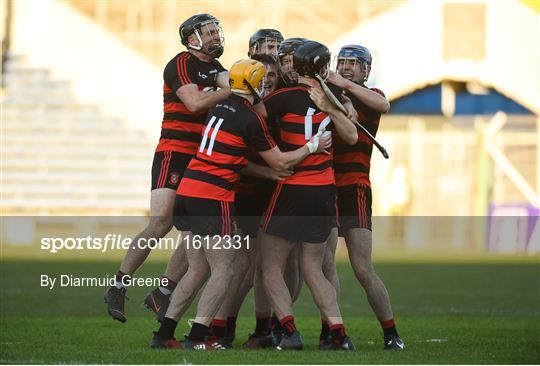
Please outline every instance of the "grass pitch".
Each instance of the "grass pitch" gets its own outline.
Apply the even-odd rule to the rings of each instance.
[[[128,291],[127,313],[128,322],[124,324],[112,321],[106,314],[106,308],[102,298],[105,288],[56,287],[53,291],[40,287],[40,275],[104,276],[113,274],[119,264],[115,262],[17,261],[2,261],[0,269],[0,363],[60,363],[235,364],[493,364],[540,364],[540,264],[536,261],[522,263],[376,263],[376,269],[389,290],[400,334],[408,347],[402,352],[382,351],[382,332],[366,301],[363,291],[356,281],[348,263],[340,263],[338,269],[341,282],[341,307],[347,329],[359,350],[355,353],[316,351],[320,322],[307,287],[303,288],[301,297],[295,306],[297,323],[307,349],[298,352],[244,351],[239,346],[254,328],[253,305],[251,294],[244,305],[238,324],[235,350],[219,352],[205,352],[149,349],[150,333],[158,327],[150,313],[142,307],[142,300],[150,288],[133,288]],[[160,276],[166,264],[150,262],[144,265],[138,276]],[[189,330],[185,320],[194,314],[193,307],[180,323],[177,332],[178,339]]]

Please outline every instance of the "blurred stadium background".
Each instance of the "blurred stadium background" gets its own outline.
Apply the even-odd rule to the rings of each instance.
[[[534,255],[540,253],[540,149],[540,1],[453,1],[331,2],[239,1],[202,2],[46,1],[19,0],[2,2],[1,177],[2,255],[37,252],[24,244],[35,243],[44,233],[115,232],[133,235],[143,224],[149,208],[150,167],[162,120],[162,69],[169,59],[183,49],[178,38],[178,24],[194,13],[209,12],[221,20],[226,39],[225,52],[220,60],[227,69],[235,60],[247,57],[248,37],[257,29],[265,27],[280,29],[286,38],[300,36],[317,40],[329,46],[335,54],[343,44],[360,43],[370,48],[375,58],[370,83],[385,91],[393,108],[382,120],[378,136],[392,157],[385,161],[375,150],[372,161],[376,254],[382,256],[389,252],[426,253],[476,253],[497,252]],[[94,217],[82,221],[79,216]]]

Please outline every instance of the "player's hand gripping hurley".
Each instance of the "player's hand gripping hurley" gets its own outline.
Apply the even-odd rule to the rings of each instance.
[[[320,84],[323,91],[330,101],[341,111],[347,116],[347,111],[343,105],[334,95],[330,90],[326,84],[323,78],[318,74],[315,75]],[[380,151],[384,158],[388,159],[389,155],[387,151],[363,125],[356,121],[351,121],[356,125],[361,128],[361,129],[368,137],[378,149]]]

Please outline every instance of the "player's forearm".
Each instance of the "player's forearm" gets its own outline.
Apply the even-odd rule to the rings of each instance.
[[[373,91],[347,80],[344,89],[353,95],[361,101],[367,106],[372,109],[380,113],[386,113],[390,108],[390,104],[385,97]]]
[[[219,102],[229,97],[231,93],[230,88],[224,88],[216,91],[208,92],[201,92],[194,101],[194,105],[197,110],[193,112],[199,112],[204,111],[209,109]]]
[[[310,153],[309,149],[306,144],[304,146],[293,151],[286,152],[282,152],[279,157],[278,162],[279,168],[273,167],[275,169],[281,170],[285,170],[291,168],[295,166],[307,157]]]
[[[248,163],[246,167],[245,167],[241,170],[241,174],[261,178],[268,178],[268,167],[262,166],[258,164],[248,161]]]
[[[328,112],[334,124],[336,131],[340,137],[346,144],[353,145],[358,141],[358,137],[357,130],[356,126],[340,111],[336,109],[332,109],[332,110]]]

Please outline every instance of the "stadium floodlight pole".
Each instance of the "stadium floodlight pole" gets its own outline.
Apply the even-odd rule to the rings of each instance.
[[[318,74],[316,74],[316,79],[320,82],[322,89],[331,102],[337,107],[347,116],[347,111],[343,105],[334,95],[328,87],[325,82],[323,78]],[[386,160],[390,157],[386,150],[367,129],[357,121],[350,120],[355,124],[361,128],[361,129],[368,137],[378,149]]]

